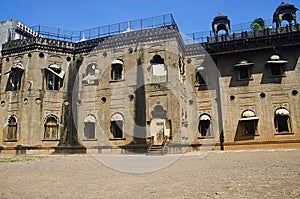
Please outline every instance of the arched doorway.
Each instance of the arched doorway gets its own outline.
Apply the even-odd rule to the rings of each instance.
[[[166,110],[160,105],[156,105],[151,112],[151,119],[152,117],[150,124],[150,136],[153,137],[154,145],[160,145],[163,143],[164,139],[165,136],[169,136],[169,129],[166,128]]]

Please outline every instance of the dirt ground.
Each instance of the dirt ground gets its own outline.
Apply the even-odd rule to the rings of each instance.
[[[0,156],[0,178],[0,198],[119,198],[245,198],[300,198],[300,149],[282,150],[266,150],[211,152],[201,159],[198,153],[190,153],[179,156],[170,155],[155,157],[143,155],[95,156],[89,155],[55,155],[31,158],[25,157],[18,157],[21,161],[10,161],[11,156]],[[148,170],[143,170],[146,165],[151,165]],[[162,165],[156,163],[161,161]]]

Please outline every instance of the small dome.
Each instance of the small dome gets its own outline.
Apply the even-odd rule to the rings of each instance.
[[[250,63],[246,60],[241,60],[237,63],[244,65]]]
[[[229,17],[221,13],[218,13],[218,15],[214,17],[213,21],[219,20],[221,19],[230,20],[227,18]]]
[[[254,65],[254,63],[250,63],[249,61],[245,59],[242,59],[238,61],[237,64],[233,65],[236,66],[247,66]]]
[[[269,60],[276,61],[280,60],[280,56],[278,55],[273,55],[269,58],[271,59]]]

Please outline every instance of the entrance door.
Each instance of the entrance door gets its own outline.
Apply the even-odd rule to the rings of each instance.
[[[150,125],[150,133],[154,138],[154,145],[160,145],[162,144],[164,139],[166,126],[165,125],[165,120],[163,119],[157,118],[153,118]]]

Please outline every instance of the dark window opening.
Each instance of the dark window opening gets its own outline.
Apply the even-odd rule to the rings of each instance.
[[[8,72],[4,74],[10,73],[8,80],[7,87],[6,86],[6,91],[19,91],[21,87],[21,82],[23,71],[22,69],[18,68],[13,68]]]
[[[118,81],[123,79],[123,66],[118,64],[113,64],[115,65],[112,65],[111,75],[111,79],[115,81]]]
[[[8,130],[6,138],[8,140],[17,140],[17,122],[16,118],[12,116],[12,117],[9,118],[8,123]]]
[[[278,64],[275,64],[271,66],[271,76],[274,77],[281,77],[283,75],[282,66]]]
[[[119,121],[111,121],[111,131],[113,138],[123,138],[123,121],[117,120]]]
[[[57,90],[57,91],[61,88],[62,84],[63,76],[64,78],[64,73],[59,66],[55,64],[51,64],[48,68],[45,68],[46,82],[46,89],[49,90]]]
[[[199,70],[196,74],[196,81],[198,85],[206,85],[206,81],[204,77],[203,76],[205,75],[202,76]]]
[[[164,64],[164,59],[160,57],[162,56],[158,55],[154,55],[152,60],[150,60],[150,63],[153,64]]]
[[[246,80],[250,79],[249,69],[246,67],[242,67],[238,69],[239,75],[239,79],[242,80]]]
[[[95,123],[93,122],[85,122],[84,125],[84,135],[86,139],[94,139],[95,137]]]
[[[165,110],[164,109],[161,105],[156,105],[152,111],[151,110],[151,114],[152,118],[157,118],[166,119],[167,117],[166,118],[167,114],[166,116],[167,111]]]
[[[46,79],[47,85],[47,90],[59,90],[60,88],[60,78],[55,75],[55,74],[48,72],[47,77],[47,81]]]
[[[58,122],[56,118],[54,117],[48,117],[46,120],[45,124],[45,128],[44,139],[47,139],[54,140],[58,139]]]
[[[275,116],[275,122],[276,128],[279,133],[282,132],[290,132],[289,123],[289,116],[284,116],[279,115]]]
[[[95,75],[95,72],[96,66],[93,64],[89,65],[88,65],[86,69],[86,75]]]
[[[255,135],[256,133],[256,120],[250,120],[248,121],[243,121],[244,127],[244,135]]]
[[[210,120],[201,120],[199,123],[198,129],[202,137],[203,136],[211,136],[210,127]]]

